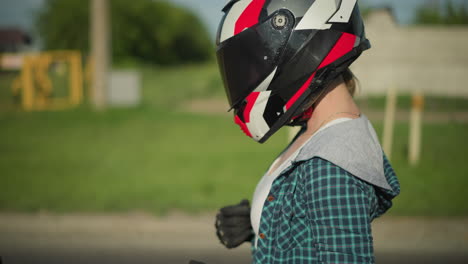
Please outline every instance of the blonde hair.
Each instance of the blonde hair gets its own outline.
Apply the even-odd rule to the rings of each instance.
[[[359,82],[357,78],[349,68],[347,68],[341,75],[329,84],[329,87],[334,87],[332,83],[335,83],[335,85],[339,83],[344,82],[351,96],[354,97],[358,88],[358,86]],[[317,97],[313,98],[306,104],[305,105],[302,110],[303,112],[310,108],[311,107],[324,96],[325,96],[327,92],[326,88],[323,93],[322,93]]]
[[[348,67],[342,74],[343,81],[344,81],[347,87],[350,94],[354,97],[356,93],[356,91],[358,87],[358,80],[351,70]]]

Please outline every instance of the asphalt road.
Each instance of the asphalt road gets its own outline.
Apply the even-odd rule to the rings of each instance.
[[[247,252],[244,254],[212,252],[140,252],[133,250],[128,250],[128,252],[102,252],[98,250],[93,252],[46,253],[44,252],[28,252],[3,255],[3,264],[82,264],[97,263],[102,264],[106,263],[119,264],[136,263],[140,264],[151,263],[187,264],[191,258],[209,264],[235,264],[250,263],[251,259]],[[451,263],[458,264],[464,264],[468,263],[468,255],[435,255],[419,253],[403,253],[396,252],[392,253],[376,254],[376,263],[387,264],[392,264],[396,263],[401,264],[447,264]]]
[[[110,263],[114,264],[135,263],[151,263],[186,264],[191,259],[202,261],[208,264],[242,264],[251,262],[249,244],[233,250],[228,250],[221,246],[214,235],[213,214],[208,214],[201,216],[191,216],[176,214],[162,219],[142,214],[118,215],[54,215],[46,214],[34,215],[0,214],[0,254],[3,264],[27,264],[31,263],[60,264]],[[423,218],[387,217],[373,222],[374,245],[376,252],[376,263],[387,264],[400,263],[423,264],[433,264],[468,263],[468,219],[429,219]]]

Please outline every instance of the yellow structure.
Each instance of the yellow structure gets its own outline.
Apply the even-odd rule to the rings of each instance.
[[[23,109],[28,111],[39,110],[50,110],[67,108],[79,105],[83,99],[83,72],[81,54],[77,51],[53,51],[30,55],[24,55],[20,76],[13,82],[12,86],[13,94],[21,96],[21,104]],[[68,96],[61,98],[56,98],[52,96],[53,88],[53,83],[50,77],[50,68],[54,65],[62,64],[68,65],[69,82],[68,83]]]

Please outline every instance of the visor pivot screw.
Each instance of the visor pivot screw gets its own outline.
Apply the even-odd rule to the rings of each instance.
[[[273,19],[272,21],[275,28],[276,29],[281,29],[285,28],[288,22],[288,18],[283,14],[277,14]]]
[[[268,58],[268,56],[264,56],[264,60],[267,60]]]

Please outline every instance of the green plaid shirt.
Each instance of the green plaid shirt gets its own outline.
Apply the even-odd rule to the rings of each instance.
[[[257,248],[253,248],[253,262],[265,264],[286,263],[374,263],[373,246],[373,240],[371,232],[371,221],[386,212],[392,205],[391,200],[399,193],[400,187],[394,171],[384,155],[384,166],[385,176],[393,191],[386,190],[367,183],[355,177],[346,171],[326,160],[317,157],[304,161],[294,163],[287,169],[274,181],[270,191],[269,198],[264,204],[261,218]]]

